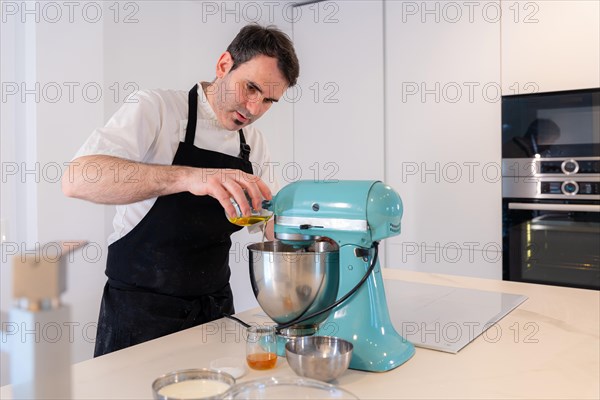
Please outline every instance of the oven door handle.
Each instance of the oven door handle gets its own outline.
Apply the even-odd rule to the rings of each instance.
[[[508,203],[508,208],[515,210],[523,210],[546,211],[576,212],[600,212],[600,205],[567,204],[550,204],[528,203]]]

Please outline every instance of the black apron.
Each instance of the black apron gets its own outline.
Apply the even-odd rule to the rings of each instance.
[[[233,298],[229,283],[230,271],[228,263],[231,244],[230,234],[242,228],[229,222],[220,203],[210,196],[196,196],[188,192],[160,196],[145,217],[126,235],[108,247],[106,274],[109,278],[103,293],[98,324],[94,357],[98,356],[220,318],[225,313],[234,313]],[[198,84],[189,93],[189,108],[185,142],[180,142],[172,164],[202,168],[230,168],[252,173],[252,167],[249,159],[250,149],[240,128],[240,156],[236,157],[200,148],[194,146],[197,116],[198,98]]]

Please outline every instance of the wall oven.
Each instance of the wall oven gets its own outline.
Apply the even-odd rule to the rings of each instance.
[[[600,290],[600,89],[502,97],[503,147],[502,176],[503,190],[503,276],[505,280],[520,281]]]

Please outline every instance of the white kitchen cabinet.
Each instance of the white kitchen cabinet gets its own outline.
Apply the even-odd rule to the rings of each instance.
[[[296,90],[288,91],[288,101],[294,101],[294,165],[288,165],[283,184],[299,179],[331,180],[336,179],[383,179],[384,166],[383,59],[382,1],[329,1],[298,7],[293,24],[293,37],[301,66],[300,77]]]
[[[546,0],[526,1],[502,0],[502,87],[504,95],[538,92],[543,92],[600,87],[600,0]]]
[[[501,99],[500,76],[500,5],[498,1],[465,3],[438,2],[386,1],[385,6],[385,64],[386,134],[385,169],[386,181],[400,192],[404,202],[402,235],[389,239],[387,249],[388,264],[415,270],[496,278],[501,278],[501,205],[500,158]]]

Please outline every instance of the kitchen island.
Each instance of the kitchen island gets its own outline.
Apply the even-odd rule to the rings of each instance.
[[[596,291],[407,271],[387,268],[382,270],[384,279],[525,295],[526,301],[456,354],[418,348],[412,359],[394,370],[382,374],[349,370],[332,383],[352,392],[361,399],[442,398],[545,399],[562,398],[575,399],[600,399],[600,292]],[[151,384],[161,374],[180,369],[209,367],[210,360],[226,356],[245,357],[245,345],[242,326],[230,320],[222,319],[74,365],[73,370],[73,398],[78,399],[146,399],[152,397]],[[268,371],[250,371],[237,382],[271,376],[296,376],[281,356],[275,369]],[[241,319],[251,323],[263,323],[266,319],[259,308],[238,314]],[[0,390],[0,399],[11,398],[10,387],[6,386]],[[395,304],[389,304],[391,311]]]

